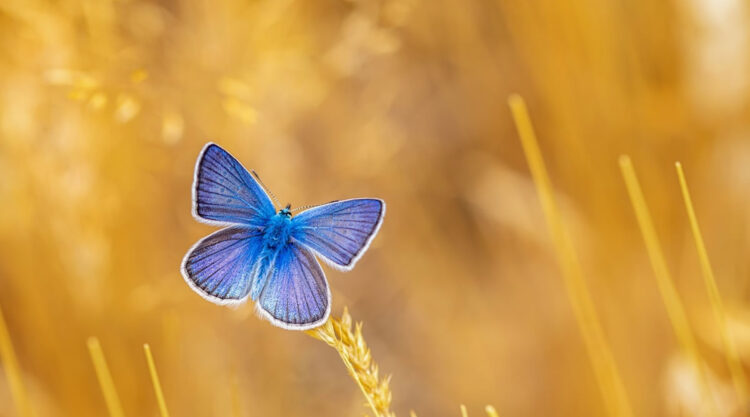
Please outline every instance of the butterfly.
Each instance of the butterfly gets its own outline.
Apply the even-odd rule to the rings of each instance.
[[[201,152],[196,163],[192,192],[192,212],[197,221],[224,227],[199,241],[189,250],[182,261],[181,272],[189,286],[205,299],[220,305],[236,305],[252,299],[259,314],[275,325],[286,329],[305,330],[319,326],[327,320],[331,310],[331,293],[324,273],[315,256],[338,270],[351,270],[364,253],[380,228],[385,214],[385,202],[379,199],[363,198],[335,201],[313,207],[293,215],[289,205],[277,210],[255,171],[250,172],[230,154],[216,144],[208,143]]]

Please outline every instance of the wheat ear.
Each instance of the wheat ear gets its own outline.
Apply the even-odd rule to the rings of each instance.
[[[375,417],[396,417],[390,410],[392,396],[389,384],[390,375],[380,380],[378,366],[372,360],[371,353],[362,335],[362,323],[356,323],[352,332],[352,320],[346,307],[340,319],[330,318],[326,323],[319,327],[305,332],[311,336],[326,343],[337,351],[348,371],[360,388]]]

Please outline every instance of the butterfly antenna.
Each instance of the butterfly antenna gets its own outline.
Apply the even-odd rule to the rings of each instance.
[[[262,187],[270,196],[277,207],[281,207],[281,205],[276,197],[271,190],[267,187],[265,185],[257,173],[253,170],[251,170],[252,175],[255,177]]]
[[[304,205],[306,206],[296,207],[292,209],[291,210],[292,213],[299,211],[305,210],[309,208],[315,207],[317,205]]]
[[[306,205],[301,207],[297,207],[291,210],[292,214],[293,213],[297,211],[305,210],[311,208],[312,208],[323,205],[323,204],[313,204],[311,205]],[[328,204],[333,203],[338,201],[340,200],[333,200],[325,204]]]

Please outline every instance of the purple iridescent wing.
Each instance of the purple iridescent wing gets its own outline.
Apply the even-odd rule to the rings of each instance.
[[[253,270],[262,249],[262,233],[261,229],[236,226],[223,229],[212,234],[199,241],[186,255],[182,264],[182,273],[187,283],[199,294],[210,301],[219,304],[232,304],[244,301],[250,292]]]
[[[242,224],[263,227],[269,218],[275,214],[274,205],[262,187],[242,165],[226,151],[215,144],[209,143],[202,151],[196,164],[193,188],[193,212],[195,217],[204,222],[224,225],[229,224]]]
[[[315,327],[325,322],[330,313],[330,302],[331,296],[326,279],[320,266],[311,252],[295,242],[291,242],[280,249],[273,262],[273,266],[265,279],[262,290],[258,298],[257,307],[261,315],[270,320],[273,324],[287,329],[304,330]]]
[[[309,209],[292,218],[293,229],[292,234],[293,239],[311,249],[335,267],[345,270],[350,270],[365,251],[376,234],[382,222],[385,212],[385,203],[378,199],[349,199],[351,200],[336,201]]]

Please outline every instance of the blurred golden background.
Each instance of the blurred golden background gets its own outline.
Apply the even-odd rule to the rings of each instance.
[[[734,390],[673,164],[681,160],[741,362],[750,365],[750,192],[750,8],[740,0],[690,0],[686,2],[558,0],[515,1],[409,0],[298,1],[290,0],[84,0],[2,0],[0,12],[0,301],[34,416],[106,416],[107,410],[85,342],[90,335],[98,336],[127,417],[159,415],[141,344],[150,342],[171,416],[348,416],[366,413],[361,395],[334,351],[303,333],[280,330],[254,316],[252,302],[237,310],[212,305],[194,294],[183,281],[178,267],[186,249],[213,229],[190,218],[190,190],[195,159],[206,141],[214,140],[259,174],[281,202],[299,206],[352,197],[382,197],[389,212],[378,237],[357,267],[346,274],[326,268],[336,317],[348,306],[354,319],[364,321],[364,333],[383,374],[392,374],[393,410],[399,415],[458,416],[461,403],[475,416],[492,403],[501,416],[610,416],[577,323],[545,217],[506,99],[513,92],[526,98],[560,211],[634,416],[746,416]],[[617,161],[622,153],[631,157],[652,216],[668,268],[688,318],[717,407],[711,412],[701,405],[701,378],[682,352],[660,293]],[[0,379],[0,417],[18,416],[6,379]]]

